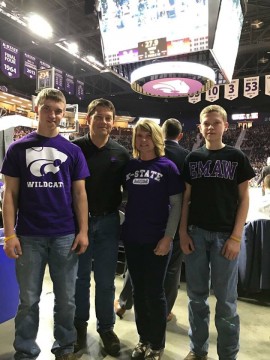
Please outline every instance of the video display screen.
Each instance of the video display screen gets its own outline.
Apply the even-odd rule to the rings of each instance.
[[[110,66],[135,62],[151,59],[166,57],[200,51],[208,49],[209,23],[209,0],[198,0],[194,1],[188,0],[100,0],[101,11],[100,20],[100,27],[105,65]]]

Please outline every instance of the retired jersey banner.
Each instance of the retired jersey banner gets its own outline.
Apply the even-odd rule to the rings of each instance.
[[[233,99],[238,98],[239,90],[239,79],[233,79],[230,84],[225,84],[224,87],[224,98],[230,100],[235,100]]]
[[[4,74],[10,78],[19,78],[20,76],[20,56],[19,49],[13,45],[8,43],[4,41],[1,41],[1,69]]]
[[[259,76],[257,76],[255,77],[244,78],[244,96],[249,98],[253,98],[259,95]]]
[[[64,90],[64,72],[62,70],[55,68],[55,88],[57,88],[59,90]]]
[[[270,75],[265,75],[265,94],[269,96],[270,96]]]
[[[70,95],[74,95],[74,76],[71,75],[67,73],[65,75],[65,91]]]
[[[201,93],[197,94],[195,94],[191,96],[188,96],[188,102],[193,103],[191,104],[195,104],[201,101]]]
[[[24,68],[23,72],[25,75],[31,79],[36,79],[37,65],[37,58],[27,53],[24,53]]]
[[[76,96],[80,99],[78,100],[83,100],[84,98],[84,83],[82,81],[78,80],[76,82]]]
[[[206,92],[205,99],[206,100],[210,102],[213,102],[218,100],[219,98],[219,85],[214,85],[213,87]]]

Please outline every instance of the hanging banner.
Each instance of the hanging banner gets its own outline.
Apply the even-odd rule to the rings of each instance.
[[[31,55],[27,53],[24,53],[24,68],[23,73],[28,77],[31,79],[36,79],[37,63],[37,59],[36,57]]]
[[[38,59],[38,69],[47,69],[51,68],[51,65],[40,59]]]
[[[259,95],[259,76],[256,77],[254,77],[244,78],[244,97],[253,98]]]
[[[211,102],[217,101],[219,98],[219,85],[216,85],[211,88],[211,89],[207,91],[205,96],[205,100]]]
[[[62,70],[55,68],[55,82],[54,84],[56,89],[60,90],[64,90],[64,72]]]
[[[201,101],[201,93],[197,94],[195,94],[191,96],[188,96],[188,102],[193,103],[191,104],[195,104]]]
[[[4,74],[10,78],[19,78],[20,76],[20,56],[19,49],[13,45],[8,43],[4,41],[1,41],[1,69]]]
[[[80,99],[78,100],[83,100],[84,98],[84,83],[82,81],[78,80],[76,82],[76,96]]]
[[[71,75],[67,73],[65,75],[65,91],[70,95],[74,95],[74,77]]]
[[[265,75],[265,94],[269,96],[270,96],[270,75]]]
[[[233,99],[238,98],[239,90],[239,79],[233,79],[230,84],[225,84],[224,87],[224,98],[230,100],[235,100]]]

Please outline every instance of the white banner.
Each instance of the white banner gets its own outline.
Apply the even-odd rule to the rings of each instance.
[[[253,98],[259,95],[259,76],[256,77],[254,77],[244,78],[244,96],[249,98]]]
[[[239,90],[239,79],[233,79],[230,84],[225,84],[224,89],[224,98],[230,100],[235,100],[233,99],[238,98]]]
[[[211,88],[211,89],[206,92],[205,100],[208,101],[213,102],[218,100],[219,98],[219,85],[216,85]]]
[[[194,104],[195,104],[201,101],[201,93],[197,94],[196,94],[192,96],[188,96],[188,102]]]
[[[270,75],[265,75],[265,94],[269,96],[270,96]]]

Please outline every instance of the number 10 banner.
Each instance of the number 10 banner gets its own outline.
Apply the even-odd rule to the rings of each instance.
[[[256,77],[254,77],[244,78],[244,97],[253,98],[259,95],[259,76]]]

